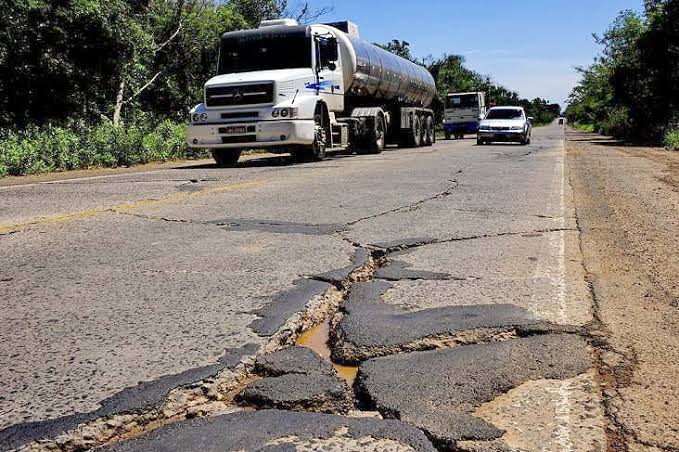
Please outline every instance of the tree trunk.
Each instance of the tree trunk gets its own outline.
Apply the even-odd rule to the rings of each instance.
[[[116,101],[115,107],[113,115],[113,125],[117,127],[120,123],[122,110],[124,103],[124,98],[125,82],[123,78],[120,83],[117,96]]]

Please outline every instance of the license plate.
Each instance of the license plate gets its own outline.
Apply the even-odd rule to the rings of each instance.
[[[245,126],[228,126],[230,127],[226,127],[220,128],[219,132],[223,134],[245,134],[247,130]]]

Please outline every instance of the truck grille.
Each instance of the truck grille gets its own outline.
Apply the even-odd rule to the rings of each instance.
[[[269,104],[273,103],[273,83],[234,86],[212,87],[206,89],[206,105],[209,107],[226,106],[235,106],[261,104]]]

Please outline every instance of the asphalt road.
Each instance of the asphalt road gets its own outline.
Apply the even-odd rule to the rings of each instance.
[[[244,417],[221,410],[224,429],[200,425],[200,419],[159,430],[145,443],[123,443],[124,450],[146,450],[192,439],[197,429],[218,432],[255,428],[271,416],[284,418],[279,429],[233,447],[281,446],[291,436],[322,447],[429,450],[431,446],[483,450],[605,450],[606,438],[591,344],[592,298],[585,277],[571,189],[566,176],[563,128],[536,128],[532,145],[476,146],[473,140],[439,142],[431,148],[392,150],[372,156],[333,156],[320,163],[294,164],[286,158],[254,158],[226,170],[202,162],[126,173],[0,187],[0,443],[2,450],[79,429],[87,445],[103,444],[120,433],[119,417],[109,422],[119,429],[104,440],[76,426],[132,411],[121,423],[141,425],[133,416],[161,409],[171,389],[238,373],[237,364],[294,339],[310,322],[302,313],[309,302],[334,304],[331,343],[336,359],[359,367],[351,411],[399,418],[406,423],[344,421],[344,411],[306,420],[283,410]],[[306,409],[280,405],[275,394],[260,395],[263,387],[281,389],[281,381],[258,383],[259,408]],[[320,376],[289,370],[282,375],[261,375],[247,378],[316,378]],[[361,266],[365,274],[353,280],[347,274]],[[298,431],[312,421],[315,430]]]

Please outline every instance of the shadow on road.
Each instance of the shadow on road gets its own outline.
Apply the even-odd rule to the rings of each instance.
[[[285,154],[273,156],[269,155],[261,157],[249,158],[250,159],[240,161],[233,165],[224,168],[236,168],[240,169],[249,168],[284,167],[299,165],[306,165],[325,162],[338,161],[349,158],[353,158],[362,155],[353,153],[334,153],[328,155],[321,161],[301,161],[295,160],[290,154]],[[214,163],[201,163],[193,165],[184,165],[172,168],[178,170],[195,169],[222,169]],[[382,152],[392,152],[400,150],[397,146],[389,146]]]

